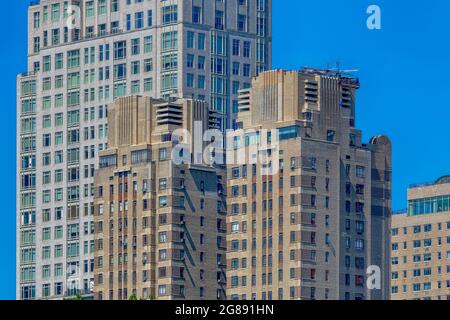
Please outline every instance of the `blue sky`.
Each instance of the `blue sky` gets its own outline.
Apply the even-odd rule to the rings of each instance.
[[[436,0],[428,2],[416,0],[313,0],[273,0],[274,17],[273,22],[274,68],[296,69],[306,65],[316,67],[334,67],[337,61],[343,69],[357,69],[361,82],[357,105],[357,126],[363,130],[365,141],[380,133],[389,135],[393,143],[394,172],[393,177],[393,209],[403,209],[406,205],[406,187],[412,183],[432,181],[442,175],[450,174],[450,151],[448,127],[450,114],[450,0]],[[0,103],[3,121],[0,130],[3,143],[3,155],[0,159],[0,166],[3,170],[3,182],[0,186],[3,207],[0,228],[0,299],[14,299],[15,267],[15,86],[16,74],[26,70],[26,9],[29,1],[17,0],[2,2],[0,25],[2,44],[0,52],[0,60],[2,73]],[[371,4],[380,5],[382,17],[382,30],[373,31],[366,28],[366,9]]]

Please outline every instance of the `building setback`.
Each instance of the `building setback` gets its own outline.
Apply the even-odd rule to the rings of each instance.
[[[406,212],[393,215],[392,222],[391,279],[391,300],[450,300],[450,266],[448,262],[450,258],[450,177],[446,176],[439,179],[434,183],[411,186],[408,191],[408,208]]]
[[[238,106],[237,91],[249,86],[252,76],[271,67],[271,0],[221,1],[177,0],[164,1],[150,0],[42,0],[32,2],[28,11],[28,71],[17,78],[17,286],[17,299],[58,299],[75,295],[92,296],[94,278],[94,231],[93,218],[94,172],[98,167],[98,153],[107,148],[108,125],[107,121],[108,105],[118,98],[131,95],[139,95],[166,99],[170,97],[191,98],[207,101],[218,114],[220,129],[234,126]],[[79,24],[68,23],[72,19],[69,8],[80,12]]]
[[[361,141],[361,132],[355,126],[355,95],[359,85],[358,80],[338,72],[327,70],[305,69],[299,71],[266,71],[253,80],[251,89],[241,91],[237,126],[244,131],[230,143],[240,156],[265,140],[264,129],[277,130],[280,143],[275,140],[275,135],[272,131],[271,142],[264,152],[271,162],[252,164],[249,159],[240,164],[228,163],[227,192],[228,196],[227,239],[227,298],[232,299],[387,299],[389,295],[389,229],[391,206],[391,143],[386,136],[373,137],[367,145]],[[366,270],[371,264],[381,268],[381,289],[368,290]],[[271,167],[275,169],[272,174],[260,170]]]
[[[206,103],[192,100],[180,100],[167,102],[141,97],[125,97],[117,100],[111,107],[108,120],[110,125],[108,149],[100,153],[100,167],[95,176],[96,195],[95,200],[95,280],[94,291],[96,299],[127,299],[132,295],[145,299],[222,299],[226,298],[225,285],[225,229],[226,222],[224,169],[204,165],[176,164],[172,154],[175,130],[185,129],[193,133],[192,138],[203,137],[204,130],[217,128],[217,115],[209,110]],[[196,121],[201,124],[200,130],[193,130]]]

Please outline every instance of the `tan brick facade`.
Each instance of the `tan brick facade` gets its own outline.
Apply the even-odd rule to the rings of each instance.
[[[214,114],[209,111],[206,103],[192,100],[181,100],[165,102],[142,97],[128,97],[117,100],[111,107],[108,120],[110,125],[108,149],[100,153],[100,167],[95,176],[96,195],[95,200],[95,286],[94,293],[96,299],[127,299],[132,295],[145,299],[225,299],[225,273],[223,269],[225,261],[224,241],[225,212],[224,173],[219,169],[205,165],[177,164],[172,160],[172,149],[175,145],[171,136],[174,130],[183,128],[193,132],[194,121],[202,121],[201,133],[216,124]]]
[[[235,140],[234,148],[239,148],[238,154],[248,153],[250,149],[263,140],[262,129],[278,130],[279,144],[269,148],[271,164],[279,163],[280,170],[270,175],[261,174],[262,164],[228,164],[228,219],[227,259],[228,299],[386,299],[389,291],[389,221],[391,202],[391,146],[388,138],[381,136],[373,138],[369,144],[361,143],[361,132],[355,128],[355,94],[359,84],[357,80],[320,70],[286,71],[277,70],[264,73],[252,81],[252,88],[241,92],[239,109],[238,124],[241,129],[252,129],[260,134],[244,134]],[[381,290],[369,290],[366,286],[366,267],[377,264],[382,270]]]

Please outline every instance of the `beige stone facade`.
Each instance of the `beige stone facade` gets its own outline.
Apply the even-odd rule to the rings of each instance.
[[[250,158],[242,164],[228,164],[228,181],[227,295],[229,299],[387,299],[389,290],[389,224],[391,208],[391,144],[386,136],[374,137],[368,145],[361,142],[361,131],[355,128],[355,96],[359,81],[332,71],[305,69],[299,72],[277,70],[263,73],[252,81],[252,89],[240,91],[238,126],[245,131],[232,142],[239,155],[246,154],[264,140],[263,129],[275,130],[271,134],[272,143],[277,131],[279,140],[267,148],[268,161],[265,166],[259,162],[252,164]],[[381,268],[381,289],[371,290],[366,286],[366,270],[371,264]],[[263,173],[262,168],[276,168],[271,174]]]
[[[415,299],[428,300],[450,300],[450,177],[444,177],[431,184],[412,186],[408,191],[408,209],[406,213],[397,214],[392,216],[392,249],[391,300],[411,300]]]
[[[217,119],[204,102],[189,100],[179,100],[168,102],[141,97],[126,97],[118,100],[110,106],[108,121],[110,127],[108,148],[100,154],[100,167],[95,176],[96,195],[95,200],[95,279],[94,294],[96,299],[127,299],[132,295],[145,299],[225,299],[225,216],[225,176],[221,169],[205,165],[177,164],[173,160],[172,151],[175,145],[173,137],[174,131],[181,128],[200,135],[207,129],[216,127]],[[200,121],[201,129],[194,131],[194,121]]]

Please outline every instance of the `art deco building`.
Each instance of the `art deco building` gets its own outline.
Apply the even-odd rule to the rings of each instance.
[[[450,177],[446,176],[439,179],[434,183],[411,186],[408,191],[408,208],[406,212],[392,215],[392,247],[391,254],[392,258],[391,291],[391,300],[412,300],[416,299],[427,300],[450,300],[450,294]]]
[[[109,127],[109,147],[100,153],[100,168],[95,175],[95,252],[95,280],[94,291],[96,299],[127,299],[132,295],[145,299],[225,299],[225,244],[226,240],[225,170],[203,164],[177,164],[173,157],[181,152],[174,149],[180,139],[175,137],[179,129],[186,129],[192,134],[192,141],[182,140],[190,150],[194,150],[194,139],[202,138],[206,129],[218,129],[216,113],[210,111],[205,102],[190,100],[179,100],[168,102],[141,97],[128,97],[119,99],[111,105],[108,117]]]
[[[227,272],[227,297],[232,299],[386,299],[389,294],[389,239],[391,204],[391,143],[386,136],[373,137],[368,144],[362,142],[361,133],[355,126],[355,97],[359,84],[357,79],[329,70],[304,69],[300,71],[276,71],[265,72],[253,80],[251,89],[240,91],[238,125],[244,131],[229,143],[241,157],[253,149],[255,157],[249,157],[243,162],[228,163]],[[380,287],[366,286],[368,266],[377,266],[381,270]],[[264,133],[264,129],[274,130],[269,136]],[[264,154],[267,160],[254,161]],[[267,146],[261,146],[266,140],[270,140]]]
[[[185,0],[43,0],[31,2],[28,12],[28,70],[17,79],[17,266],[17,299],[58,299],[79,294],[90,297],[93,283],[93,175],[98,166],[98,153],[107,147],[107,122],[108,104],[118,97],[138,94],[156,98],[180,97],[206,100],[218,113],[221,129],[234,126],[238,106],[237,90],[248,87],[252,77],[260,71],[269,69],[271,64],[271,0],[219,1]]]

